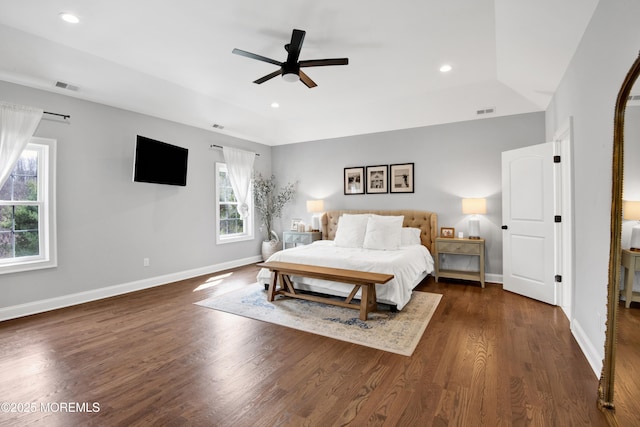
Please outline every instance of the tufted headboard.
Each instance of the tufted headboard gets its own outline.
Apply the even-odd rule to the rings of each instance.
[[[321,219],[322,235],[324,240],[334,240],[337,228],[338,220],[341,215],[345,213],[350,214],[361,214],[368,213],[380,215],[398,216],[404,215],[403,227],[412,227],[421,229],[421,243],[428,248],[432,254],[434,251],[434,242],[438,232],[437,227],[437,214],[432,212],[415,210],[335,210],[333,211],[328,211],[323,214]]]

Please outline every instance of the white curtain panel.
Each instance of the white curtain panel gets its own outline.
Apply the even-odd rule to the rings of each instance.
[[[238,203],[237,209],[242,219],[247,217],[249,213],[248,204],[248,200],[251,181],[253,174],[253,167],[255,159],[255,153],[230,147],[223,147],[223,153],[227,167],[229,177],[235,197]]]
[[[0,102],[0,188],[3,186],[9,176],[22,152],[33,135],[43,115],[43,110],[31,107]]]

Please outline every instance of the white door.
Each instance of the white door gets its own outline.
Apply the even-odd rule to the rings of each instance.
[[[554,181],[554,143],[551,142],[502,153],[503,255],[503,289],[557,306],[555,275],[556,250],[554,207],[555,202]]]

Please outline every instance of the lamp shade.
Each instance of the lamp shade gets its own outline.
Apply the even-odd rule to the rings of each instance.
[[[631,201],[623,200],[623,219],[625,220],[640,221],[640,201]],[[640,223],[636,223],[636,225],[631,229],[630,248],[633,251],[640,252]]]
[[[462,198],[462,214],[486,214],[486,199],[482,198]]]
[[[628,220],[640,220],[640,201],[626,201],[626,199],[623,203],[623,219]]]
[[[324,204],[323,200],[308,200],[306,203],[307,211],[311,213],[319,213],[324,211]]]

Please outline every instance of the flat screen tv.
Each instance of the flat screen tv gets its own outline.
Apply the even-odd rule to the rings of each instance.
[[[136,182],[142,182],[182,186],[186,186],[187,174],[188,149],[138,135],[135,150],[133,180]]]

